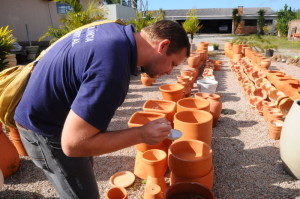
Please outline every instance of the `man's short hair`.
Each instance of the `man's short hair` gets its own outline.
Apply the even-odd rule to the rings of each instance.
[[[167,20],[161,20],[153,24],[142,29],[148,36],[152,41],[163,39],[167,39],[170,40],[170,44],[167,53],[169,55],[173,53],[176,53],[180,51],[184,48],[186,48],[187,52],[186,56],[189,57],[190,53],[190,45],[189,40],[187,34],[183,28],[179,23],[173,21]]]

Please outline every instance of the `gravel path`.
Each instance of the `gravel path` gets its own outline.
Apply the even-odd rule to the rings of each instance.
[[[235,75],[230,71],[228,58],[223,55],[217,58],[223,61],[223,65],[220,71],[215,72],[216,79],[220,82],[216,92],[222,96],[223,110],[217,126],[213,130],[212,148],[213,150],[213,162],[215,169],[214,187],[213,190],[217,198],[227,199],[264,198],[300,198],[300,181],[296,181],[283,170],[282,164],[279,153],[279,141],[270,140],[267,136],[268,132],[267,125],[263,118],[254,110],[250,108]],[[45,198],[58,198],[57,194],[42,172],[35,167],[26,157],[21,157],[21,169],[15,174],[6,180],[2,192],[0,192],[0,198],[6,199]],[[129,118],[134,112],[142,110],[142,106],[147,99],[162,99],[158,87],[167,83],[175,83],[180,70],[184,65],[175,68],[171,75],[159,78],[156,83],[149,87],[143,86],[140,81],[140,76],[132,77],[130,88],[129,92],[125,101],[116,113],[109,127],[109,130],[115,130],[127,128],[127,123]],[[130,147],[125,149],[98,157],[95,157],[95,174],[98,182],[101,198],[105,198],[104,195],[110,187],[108,181],[110,176],[117,172],[125,170],[133,171],[136,151],[134,147]],[[144,183],[137,178],[135,184],[131,187],[127,189],[130,199],[138,199],[142,198]],[[288,74],[300,79],[300,70],[295,66],[288,66],[282,63],[274,62],[270,69],[278,69],[284,71]],[[197,88],[192,91],[197,93]]]

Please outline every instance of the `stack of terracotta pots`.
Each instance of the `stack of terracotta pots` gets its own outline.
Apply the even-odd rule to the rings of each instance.
[[[209,110],[213,117],[213,126],[214,128],[217,124],[219,118],[221,114],[222,106],[221,96],[217,94],[208,93],[198,92],[200,93],[195,93],[195,98],[200,98],[208,100],[210,104],[210,110]]]
[[[147,150],[156,149],[160,149],[166,151],[167,151],[167,149],[164,143],[165,142],[161,142],[156,145],[150,145],[145,143],[141,143],[134,146],[137,150],[137,152],[135,160],[134,174],[140,178],[143,179],[147,179],[147,171],[145,167],[144,161],[142,159],[143,153],[147,151]],[[142,126],[153,120],[165,117],[166,116],[164,113],[152,112],[146,112],[140,111],[134,113],[129,120],[128,123],[129,128]]]
[[[169,153],[168,164],[171,171],[170,183],[171,185],[175,183],[182,182],[197,182],[203,185],[209,189],[212,189],[213,183],[214,170],[212,162],[212,151],[210,146],[204,142],[198,140],[190,139],[186,139],[182,140],[176,141],[169,147]]]

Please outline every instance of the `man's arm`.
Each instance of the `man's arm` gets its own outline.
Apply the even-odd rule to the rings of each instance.
[[[163,118],[149,122],[149,123],[141,127],[137,127],[123,130],[110,132],[100,133],[100,130],[91,125],[85,121],[74,112],[71,110],[68,115],[65,122],[62,134],[61,144],[64,152],[67,156],[73,157],[77,157],[94,156],[108,153],[122,149],[139,143],[156,144],[167,138],[167,136],[171,128],[170,122]]]

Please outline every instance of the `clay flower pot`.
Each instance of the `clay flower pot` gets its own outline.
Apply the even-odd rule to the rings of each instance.
[[[20,166],[20,160],[19,155],[16,149],[12,143],[6,135],[2,130],[2,124],[0,123],[0,168],[2,171],[4,178],[6,178],[10,176],[18,170]]]
[[[206,188],[202,185],[198,183],[192,182],[184,182],[182,183],[176,183],[169,187],[165,193],[164,198],[167,199],[174,199],[179,198],[177,199],[185,198],[183,199],[194,198],[198,198],[213,199],[215,198],[213,194],[210,190]]]
[[[159,185],[163,193],[167,188],[167,185],[164,179],[164,175],[167,169],[167,156],[165,152],[161,150],[157,149],[154,149],[144,152],[142,156],[147,173],[147,181],[146,186],[153,184],[155,184]]]
[[[191,111],[185,111],[177,112],[174,116],[174,129],[178,129],[179,130],[183,133],[182,137],[177,140],[191,139],[198,140],[202,141],[206,143],[210,146],[211,145],[212,133],[212,121],[213,117],[212,116],[209,112],[201,110],[195,110]]]
[[[268,117],[268,121],[275,120],[281,120],[283,119],[283,115],[281,111],[277,108],[269,108],[268,111],[268,115],[267,113]]]
[[[168,100],[170,100],[176,102],[183,97],[182,96],[184,90],[184,86],[183,86],[179,84],[167,84],[159,87],[159,89],[162,95],[163,99]]]
[[[276,108],[276,104],[274,102],[264,101],[263,104],[263,115],[265,120],[267,121],[268,119],[268,109],[272,108]]]
[[[177,101],[177,112],[188,110],[201,110],[208,111],[208,113],[210,109],[210,105],[208,100],[199,98],[184,98]]]
[[[208,100],[210,104],[210,112],[213,116],[213,126],[214,128],[217,124],[219,118],[221,114],[222,107],[221,96],[217,94],[207,93],[203,93],[199,92],[201,93],[195,93],[195,98],[202,98]]]
[[[165,114],[161,113],[149,112],[138,111],[133,114],[129,120],[128,123],[129,128],[135,127],[139,127],[144,125],[151,121],[161,118],[165,117]],[[135,145],[136,149],[142,152],[143,152],[150,149],[156,149],[161,147],[162,143],[160,143],[156,145],[151,145],[143,143]]]
[[[113,188],[109,189],[106,195],[106,199],[127,199],[128,197],[128,195],[126,189],[122,187],[111,187]]]
[[[200,56],[196,54],[192,54],[188,57],[187,61],[189,66],[193,68],[197,68],[199,64],[200,60]]]
[[[171,122],[173,122],[173,117],[176,111],[176,102],[167,100],[149,100],[145,102],[143,106],[143,110],[146,112],[154,112],[161,113],[165,114],[167,119]]]
[[[164,199],[163,192],[161,190],[160,186],[156,184],[151,184],[147,186],[145,186],[143,198],[146,199]]]
[[[209,172],[205,175],[201,177],[197,178],[186,178],[180,177],[175,174],[172,171],[170,174],[170,185],[172,185],[176,183],[185,182],[196,182],[201,184],[205,187],[211,190],[212,190],[214,181],[214,168],[213,165]]]
[[[19,134],[18,129],[10,127],[9,128],[9,135],[11,139],[19,154],[23,156],[28,156],[26,151],[23,145]]]
[[[151,86],[154,81],[155,83],[155,78],[151,78],[150,76],[145,73],[141,73],[141,80],[143,85],[147,86]]]
[[[142,159],[142,153],[148,150],[153,149],[164,149],[165,147],[164,143],[162,142],[155,145],[151,145],[144,143],[136,144],[135,147],[137,150],[137,152],[135,160],[134,174],[140,178],[142,179],[146,179],[147,177],[147,173],[144,165]],[[148,112],[138,111],[140,112],[135,112],[130,118],[128,122],[128,124],[129,128],[138,127],[148,123],[149,122],[166,116],[162,113]]]
[[[188,139],[190,140],[184,140],[173,142],[169,148],[168,164],[171,171],[178,176],[186,178],[198,178],[208,174],[211,169],[212,165],[212,151],[210,146],[203,142],[198,140],[194,140]]]
[[[288,113],[294,101],[288,97],[281,97],[276,101],[278,101],[277,105],[278,109],[282,112],[283,116],[286,116]]]
[[[264,70],[266,70],[270,67],[271,63],[271,60],[269,59],[262,59],[260,62],[260,68]]]
[[[276,140],[280,139],[281,129],[282,131],[283,121],[281,120],[271,120],[271,122],[270,120],[268,124],[269,132],[269,138]]]

